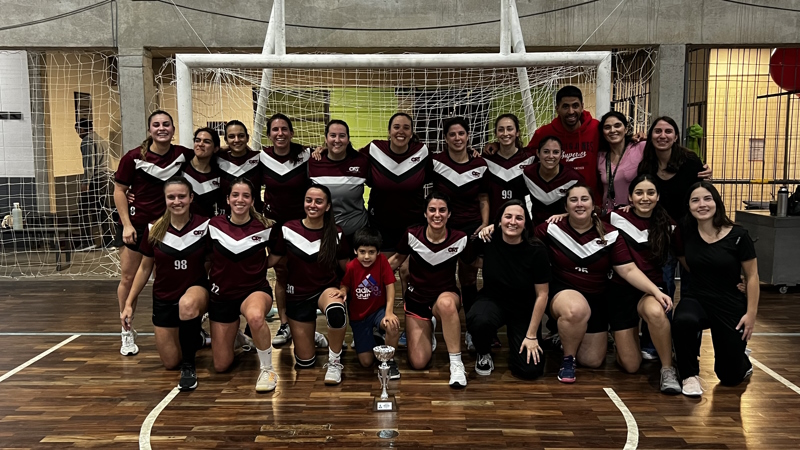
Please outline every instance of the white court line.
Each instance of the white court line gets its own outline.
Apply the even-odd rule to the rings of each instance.
[[[775,332],[755,332],[751,334],[754,336],[776,336],[793,337],[800,336],[800,333],[795,333]]]
[[[142,425],[139,437],[139,445],[140,450],[151,450],[150,437],[152,428],[155,421],[162,410],[177,396],[180,391],[178,387],[175,387],[148,415]]]
[[[119,332],[114,333],[92,332],[0,332],[0,336],[71,336],[76,334],[86,336],[120,336]],[[153,336],[155,333],[137,333],[138,336]]]
[[[796,385],[789,381],[760,362],[754,358],[750,357],[751,363],[774,378],[781,383],[798,394],[800,394],[800,388]]]
[[[0,382],[4,381],[15,374],[33,364],[56,350],[81,336],[80,334],[75,334],[60,343],[43,352],[37,356],[31,359],[19,366],[4,374],[0,378]]]
[[[638,448],[638,443],[639,433],[637,424],[631,412],[615,392],[612,388],[604,388],[604,390],[621,412],[626,422],[627,430],[627,438],[623,450],[634,450]]]

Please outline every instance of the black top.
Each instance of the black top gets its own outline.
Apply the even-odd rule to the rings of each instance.
[[[519,244],[513,245],[504,242],[501,231],[497,230],[492,234],[492,241],[487,243],[477,240],[479,247],[476,251],[483,257],[483,287],[480,294],[502,301],[507,306],[513,307],[517,305],[531,309],[536,298],[535,285],[549,283],[551,279],[551,270],[546,247],[540,244],[535,245],[525,241]]]
[[[688,213],[688,202],[687,197],[689,188],[699,180],[697,174],[703,170],[703,162],[695,154],[691,153],[687,156],[687,160],[679,167],[678,171],[673,177],[668,180],[663,180],[655,173],[651,173],[657,180],[660,198],[659,202],[666,210],[672,219],[679,223],[684,216]]]
[[[747,299],[745,294],[739,291],[737,286],[740,282],[741,262],[756,258],[754,245],[746,229],[735,224],[728,234],[720,240],[711,244],[702,239],[697,230],[686,230],[684,238],[684,246],[686,261],[691,273],[691,282],[689,286],[689,292],[691,296],[701,302],[730,315],[742,315],[746,310]]]

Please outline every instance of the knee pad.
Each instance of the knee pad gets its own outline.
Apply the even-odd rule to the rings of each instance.
[[[313,356],[309,359],[305,360],[300,358],[295,354],[295,359],[296,363],[295,364],[297,369],[311,368],[315,365],[316,355]]]
[[[325,309],[324,314],[325,314],[328,327],[332,329],[341,329],[346,327],[346,311],[344,305],[340,303],[330,303]]]

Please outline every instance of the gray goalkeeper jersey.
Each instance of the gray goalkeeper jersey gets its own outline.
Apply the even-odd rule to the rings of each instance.
[[[316,161],[312,158],[308,163],[309,179],[315,184],[320,184],[329,188],[332,196],[334,215],[337,225],[341,227],[344,234],[351,236],[358,230],[368,225],[368,217],[364,202],[364,188],[369,170],[369,161],[367,157],[351,149],[342,161],[331,161],[325,153],[320,161]]]

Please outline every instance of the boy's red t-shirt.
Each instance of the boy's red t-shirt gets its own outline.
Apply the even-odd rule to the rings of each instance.
[[[351,260],[346,267],[346,272],[340,285],[348,287],[348,306],[350,321],[356,321],[362,320],[387,304],[385,285],[394,284],[396,280],[394,273],[385,255],[379,253],[376,260],[371,266],[366,268],[356,259]]]

